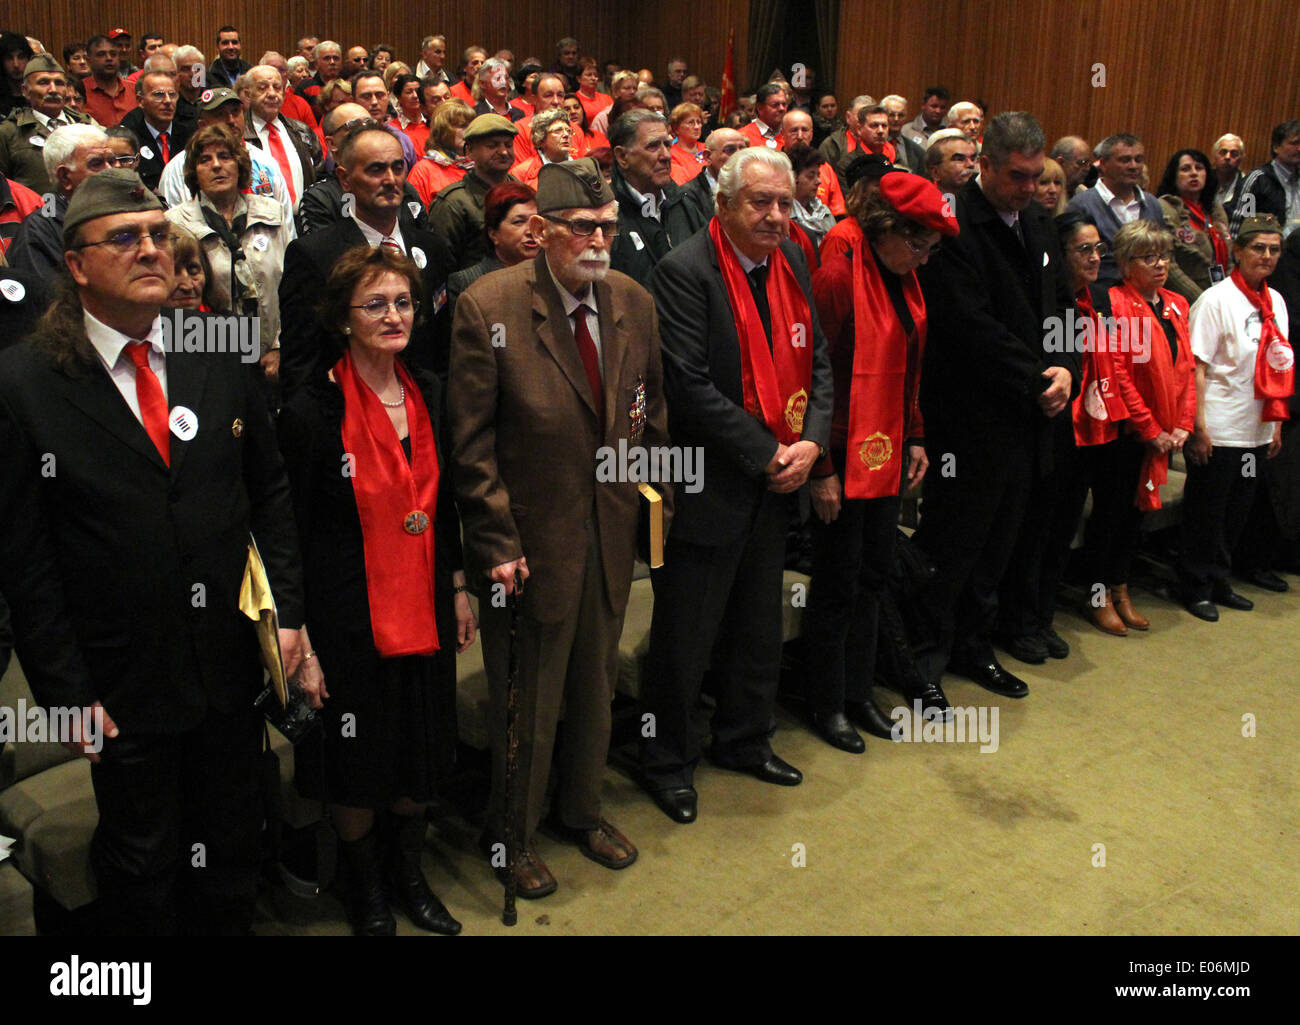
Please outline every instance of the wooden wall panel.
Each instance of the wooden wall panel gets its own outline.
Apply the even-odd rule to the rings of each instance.
[[[920,6],[899,0],[842,0],[838,49],[840,95],[900,93],[909,99],[914,114],[924,87],[939,81],[960,98],[982,96],[992,110],[1027,109],[1040,119],[1050,143],[1063,134],[1081,134],[1092,143],[1115,131],[1130,130],[1144,138],[1153,175],[1157,180],[1170,153],[1189,144],[1207,150],[1218,136],[1230,130],[1244,136],[1250,166],[1269,158],[1268,135],[1274,123],[1300,115],[1300,9],[1295,4],[1248,0],[1225,4],[1210,0],[933,0]],[[1092,86],[1093,64],[1106,65],[1106,87]]]
[[[579,39],[586,54],[649,68],[661,77],[668,59],[679,54],[711,84],[719,83],[725,58],[727,29],[736,28],[737,78],[743,82],[749,0],[664,0],[651,4],[581,0],[544,0],[507,4],[486,0],[416,3],[405,0],[314,0],[219,0],[203,4],[179,0],[111,0],[91,6],[80,0],[6,0],[0,18],[1,26],[38,37],[56,54],[66,42],[120,25],[131,30],[137,41],[145,30],[157,30],[171,41],[194,42],[210,61],[216,57],[216,29],[227,22],[240,28],[244,59],[255,60],[268,48],[290,53],[299,36],[310,33],[336,40],[343,46],[389,43],[412,64],[419,58],[419,43],[425,35],[439,33],[448,37],[450,62],[455,64],[466,45],[479,44],[492,51],[509,46],[519,59],[536,55],[546,64],[553,62],[555,41],[569,34]]]

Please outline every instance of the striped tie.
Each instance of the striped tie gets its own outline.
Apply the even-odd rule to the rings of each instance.
[[[385,248],[390,249],[400,255],[402,252],[401,248],[393,237],[389,236],[384,236],[381,241],[381,246]]]

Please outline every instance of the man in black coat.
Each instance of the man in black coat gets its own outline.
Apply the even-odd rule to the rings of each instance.
[[[383,126],[368,122],[351,129],[337,148],[338,175],[344,198],[344,215],[337,223],[298,238],[287,248],[280,286],[281,344],[280,380],[286,396],[316,373],[328,371],[315,312],[335,260],[351,247],[365,244],[394,246],[412,259],[421,271],[425,292],[418,322],[407,351],[407,358],[415,365],[431,369],[445,381],[449,358],[450,335],[446,305],[445,283],[451,268],[449,251],[433,234],[401,222],[398,214],[404,202],[405,164],[398,143]]]
[[[177,106],[179,98],[174,75],[164,72],[142,72],[135,85],[138,106],[126,113],[119,124],[134,132],[140,145],[137,172],[148,188],[157,192],[163,169],[171,158],[184,151],[189,139],[197,128],[197,122],[183,120],[177,117]]]
[[[252,919],[263,809],[259,794],[261,717],[253,703],[263,681],[254,629],[237,607],[251,533],[258,543],[278,607],[281,649],[290,675],[301,661],[301,574],[289,492],[256,368],[243,351],[205,351],[179,346],[159,312],[172,287],[171,234],[161,204],[133,172],[112,168],[87,180],[72,198],[65,221],[66,263],[76,288],[63,292],[33,339],[0,354],[0,587],[11,608],[17,653],[37,701],[58,714],[64,739],[89,758],[100,818],[91,851],[103,931],[116,934],[246,933]]]
[[[619,232],[611,248],[611,268],[627,274],[640,282],[647,281],[652,270],[674,245],[679,244],[699,230],[713,214],[702,217],[696,206],[686,204],[681,189],[671,181],[671,134],[665,121],[657,114],[644,109],[624,113],[611,127],[610,138],[616,165],[612,185],[619,208]]]
[[[980,177],[967,182],[956,199],[961,232],[919,270],[929,320],[920,397],[931,469],[925,481],[921,524],[915,539],[937,565],[936,577],[918,598],[924,636],[917,644],[917,666],[925,679],[938,684],[946,666],[1000,695],[1023,697],[1028,686],[998,665],[988,639],[997,611],[997,588],[1007,565],[1034,481],[1050,466],[1050,418],[1068,413],[1068,402],[1079,386],[1079,355],[1044,351],[1048,317],[1063,316],[1070,299],[1055,227],[1031,202],[1045,161],[1043,132],[1031,115],[1010,111],[990,122],[980,160]]]
[[[811,347],[808,376],[802,380],[776,379],[777,409],[752,414],[746,408],[741,339],[713,236],[699,231],[660,261],[650,281],[659,316],[671,439],[675,445],[703,460],[699,481],[676,482],[674,518],[662,566],[652,574],[655,599],[648,660],[641,698],[648,733],[640,748],[643,783],[662,810],[680,824],[695,820],[697,799],[692,780],[702,747],[691,726],[705,671],[712,665],[718,672],[711,758],[715,763],[779,785],[798,785],[802,774],[773,754],[770,742],[782,644],[782,577],[792,498],[829,440],[833,385],[828,352],[812,299],[810,276],[801,249],[786,238],[795,182],[787,159],[778,152],[760,146],[736,153],[724,168],[719,186],[717,219],[728,258],[735,254],[768,346]],[[807,304],[808,322],[774,323],[767,277],[778,253],[789,266]],[[747,349],[756,368],[764,355],[761,341]],[[779,370],[785,359],[778,349],[775,362]]]

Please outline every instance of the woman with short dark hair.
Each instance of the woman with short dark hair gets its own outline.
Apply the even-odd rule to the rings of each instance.
[[[396,925],[385,894],[385,862],[391,891],[415,926],[453,936],[462,928],[428,886],[421,867],[426,829],[425,810],[452,764],[456,741],[454,653],[472,644],[477,628],[466,593],[457,518],[442,450],[441,385],[434,374],[407,365],[402,357],[421,303],[421,275],[412,261],[391,249],[361,245],[345,252],[332,269],[320,314],[322,334],[339,356],[331,371],[293,394],[280,413],[280,436],[303,556],[307,651],[300,683],[315,707],[321,708],[325,728],[298,746],[294,782],[305,795],[327,801],[348,869],[350,918],[357,935],[393,935]]]

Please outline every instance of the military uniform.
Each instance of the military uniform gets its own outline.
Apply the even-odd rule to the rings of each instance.
[[[23,107],[15,110],[0,125],[0,173],[42,194],[55,191],[45,168],[43,154],[44,145],[52,130],[42,124],[31,107]],[[59,119],[65,123],[90,124],[90,119],[85,114],[65,109]]]
[[[479,177],[475,169],[470,169],[462,179],[447,186],[436,195],[429,209],[430,230],[451,250],[456,270],[472,266],[489,254],[489,244],[485,234],[484,204],[486,195],[492,186]],[[505,180],[514,181],[512,176]]]

